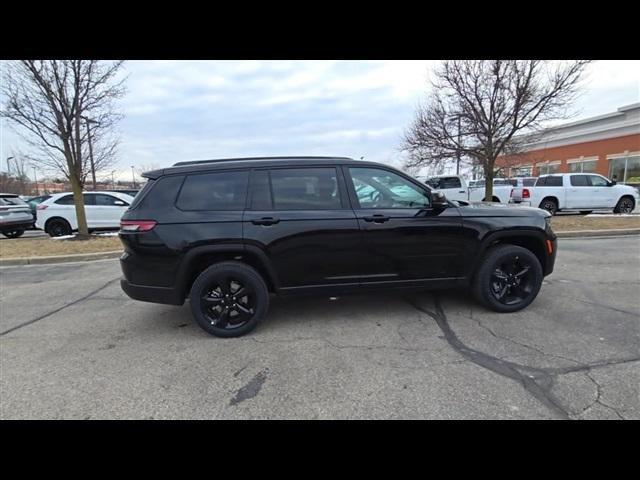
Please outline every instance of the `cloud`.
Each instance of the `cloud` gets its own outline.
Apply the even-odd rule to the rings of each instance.
[[[128,93],[121,103],[125,118],[119,130],[123,132],[119,165],[115,167],[126,179],[132,165],[154,164],[166,167],[178,161],[221,157],[275,155],[340,155],[399,164],[398,148],[403,131],[410,122],[416,105],[429,89],[427,81],[436,61],[388,61],[130,61],[125,63]],[[640,61],[603,61],[590,64],[585,82],[586,92],[577,105],[578,118],[610,112],[625,104],[640,101]],[[3,128],[0,148],[2,155],[17,143],[17,137]]]

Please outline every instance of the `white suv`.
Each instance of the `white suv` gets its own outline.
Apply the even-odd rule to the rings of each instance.
[[[640,195],[634,187],[626,185],[619,185],[600,175],[592,173],[577,173],[573,174],[553,174],[540,176],[534,187],[515,188],[512,193],[512,201],[530,202],[530,205],[547,210],[553,214],[561,210],[578,210],[584,213],[589,213],[593,210],[612,209],[616,213],[631,213],[640,200]]]
[[[93,191],[83,193],[87,222],[89,230],[107,230],[119,228],[121,217],[133,201],[133,196],[113,191]],[[53,195],[36,207],[37,218],[36,227],[43,230],[51,236],[58,236],[69,235],[78,228],[73,197],[73,193],[67,192]]]

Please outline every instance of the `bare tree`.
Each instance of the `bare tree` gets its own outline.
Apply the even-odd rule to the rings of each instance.
[[[69,180],[72,188],[80,237],[88,238],[88,232],[82,192],[87,176],[91,172],[89,150],[89,132],[91,137],[95,169],[104,169],[114,162],[117,143],[115,128],[121,117],[115,110],[115,101],[124,95],[123,78],[117,78],[122,62],[110,62],[90,60],[26,60],[7,63],[4,68],[4,76],[1,88],[5,101],[1,114],[11,120],[34,151],[29,157],[31,162],[41,165],[43,169],[60,172]],[[91,131],[86,130],[89,121]]]
[[[426,102],[418,107],[414,121],[405,133],[401,148],[408,153],[407,167],[437,165],[457,159],[480,165],[484,172],[486,185],[485,198],[490,200],[493,195],[493,177],[500,173],[504,166],[496,166],[496,159],[500,156],[513,155],[522,151],[523,145],[533,140],[548,121],[569,118],[571,105],[579,91],[580,80],[588,61],[556,62],[533,60],[505,60],[479,61],[461,60],[443,62],[435,72],[432,92]]]

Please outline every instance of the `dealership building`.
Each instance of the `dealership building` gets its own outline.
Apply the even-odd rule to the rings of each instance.
[[[640,102],[619,108],[615,112],[565,124],[545,130],[534,142],[527,144],[522,152],[516,155],[497,158],[497,164],[504,167],[504,176],[535,176],[552,173],[595,172],[622,183],[640,184]]]

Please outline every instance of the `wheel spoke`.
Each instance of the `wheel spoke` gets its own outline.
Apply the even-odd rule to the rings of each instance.
[[[220,304],[222,300],[223,299],[218,297],[212,296],[206,296],[201,299],[209,306],[215,306]]]
[[[219,328],[226,328],[226,327],[228,323],[228,311],[226,310],[222,310],[215,323],[215,326]]]
[[[233,296],[239,299],[247,295],[248,292],[247,291],[245,287],[241,286],[237,291],[233,293]]]
[[[234,308],[240,313],[241,312],[245,314],[249,315],[253,314],[253,309],[249,309],[239,303],[237,303]]]
[[[530,269],[531,267],[527,265],[528,266],[525,266],[518,272],[513,275],[516,277],[520,277],[527,273]]]
[[[499,279],[502,280],[506,280],[507,278],[507,274],[505,273],[500,269],[496,269],[494,272],[494,276]]]

